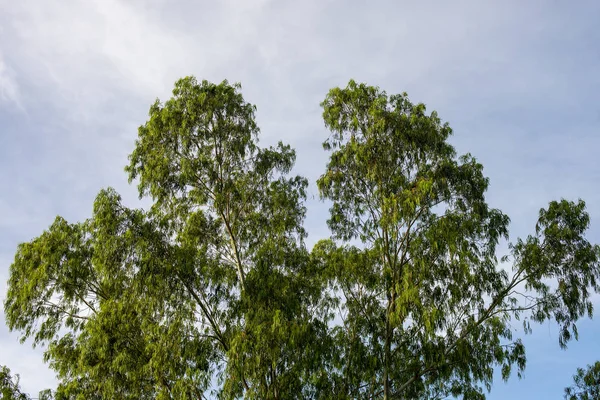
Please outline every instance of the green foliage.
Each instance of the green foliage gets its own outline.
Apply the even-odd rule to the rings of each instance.
[[[331,90],[322,104],[325,123],[332,133],[323,147],[331,153],[326,170],[317,183],[322,197],[332,202],[329,224],[333,236],[306,250],[304,225],[307,179],[290,175],[296,154],[288,145],[260,148],[254,106],[244,101],[238,85],[214,84],[189,77],[177,82],[171,99],[151,105],[148,122],[141,126],[127,170],[131,182],[137,179],[140,197],[152,198],[150,210],[128,209],[112,188],[99,192],[90,219],[73,225],[60,217],[39,237],[20,245],[11,268],[5,310],[8,327],[45,349],[44,357],[59,377],[56,399],[200,399],[205,397],[263,399],[441,398],[446,395],[479,400],[491,386],[494,369],[500,368],[505,380],[515,368],[520,377],[526,362],[524,345],[513,334],[515,321],[521,319],[528,333],[532,322],[556,321],[561,328],[560,346],[577,337],[576,321],[593,313],[589,295],[598,290],[600,250],[584,238],[590,221],[583,202],[554,201],[542,211],[534,234],[510,246],[509,269],[500,268],[496,255],[499,241],[508,237],[509,217],[487,205],[484,195],[489,183],[480,164],[470,155],[458,156],[448,141],[452,129],[421,104],[412,104],[405,94],[389,96],[379,89],[351,81],[347,88]]]
[[[0,392],[3,400],[29,400],[30,398],[28,395],[21,392],[19,384],[19,376],[17,375],[13,378],[10,372],[10,369],[5,366],[0,366]]]
[[[574,381],[574,385],[565,389],[565,394],[564,398],[568,400],[594,400],[600,398],[600,360],[591,365],[587,365],[586,369],[580,368],[577,369],[577,373],[573,376]]]
[[[330,228],[337,242],[323,242],[317,247],[324,265],[331,270],[329,284],[346,314],[343,323],[332,330],[339,344],[332,372],[333,378],[352,398],[434,398],[450,395],[466,398],[484,398],[483,389],[491,387],[494,368],[500,366],[505,380],[515,366],[519,375],[525,367],[525,350],[519,339],[513,338],[511,322],[522,317],[527,331],[530,323],[554,319],[561,328],[560,345],[564,346],[577,332],[575,322],[586,313],[591,314],[590,290],[598,290],[598,247],[591,244],[583,237],[590,221],[582,202],[555,201],[541,212],[535,235],[519,241],[511,249],[512,271],[498,268],[495,249],[501,238],[507,238],[509,218],[500,211],[488,207],[484,195],[489,184],[482,167],[471,155],[457,156],[447,140],[452,131],[435,113],[427,114],[424,104],[412,104],[405,94],[389,96],[380,89],[351,81],[345,89],[332,89],[322,104],[325,123],[332,133],[323,147],[332,153],[326,171],[317,182],[322,196],[332,201]],[[348,241],[358,239],[362,244],[361,248],[348,245]]]
[[[0,366],[0,394],[2,400],[31,400],[32,398],[27,394],[22,392],[20,388],[18,375],[12,376],[9,368],[5,366]],[[40,392],[37,398],[39,400],[52,400],[52,394],[50,390],[45,390]]]

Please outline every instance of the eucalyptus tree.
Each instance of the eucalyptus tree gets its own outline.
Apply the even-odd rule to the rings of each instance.
[[[306,179],[288,174],[295,161],[295,152],[283,143],[265,149],[258,146],[258,128],[254,119],[255,107],[244,100],[237,85],[198,82],[192,77],[177,81],[172,98],[163,104],[157,100],[150,108],[149,120],[139,128],[138,138],[127,169],[131,181],[137,178],[140,196],[152,198],[152,207],[147,211],[127,208],[113,189],[103,190],[97,197],[91,219],[74,225],[58,217],[49,229],[33,241],[20,245],[11,269],[5,308],[8,327],[21,331],[23,339],[32,338],[35,345],[46,345],[45,358],[60,377],[57,398],[204,398],[212,391],[224,398],[282,399],[308,392],[319,379],[319,346],[326,338],[326,322],[320,317],[320,285],[311,272],[310,256],[303,243]]]
[[[37,398],[33,398],[28,394],[22,391],[20,384],[20,376],[17,374],[11,374],[11,370],[7,366],[0,365],[0,394],[2,400],[30,400],[34,399],[41,400],[52,400],[52,393],[50,389],[40,391]]]
[[[5,366],[0,366],[0,394],[2,395],[2,399],[11,400],[29,400],[30,398],[27,394],[22,392],[20,387],[18,374],[15,376],[11,375],[11,372],[9,368]]]
[[[600,398],[600,361],[598,361],[593,364],[589,365],[585,368],[578,368],[577,373],[573,376],[574,384],[571,386],[566,388],[564,398],[568,400],[592,400]]]
[[[322,104],[325,124],[331,133],[323,147],[331,153],[325,172],[317,182],[321,195],[332,202],[328,223],[334,239],[320,242],[313,252],[326,268],[330,289],[343,311],[343,320],[331,331],[338,344],[331,373],[340,398],[398,398],[409,399],[460,396],[466,399],[484,398],[484,388],[491,389],[494,367],[500,367],[506,380],[515,366],[519,375],[526,366],[525,350],[521,340],[513,336],[512,322],[521,318],[526,332],[531,329],[530,322],[556,321],[560,328],[559,344],[563,347],[577,334],[576,321],[586,314],[592,315],[591,291],[598,290],[599,248],[586,240],[585,233],[590,221],[583,202],[554,201],[541,210],[534,234],[510,246],[510,254],[502,259],[510,266],[502,269],[496,256],[498,241],[508,238],[509,217],[485,203],[485,193],[489,183],[480,164],[469,154],[458,156],[448,140],[453,130],[433,112],[427,115],[425,105],[411,103],[406,94],[389,96],[378,88],[350,81],[347,87],[331,89]]]

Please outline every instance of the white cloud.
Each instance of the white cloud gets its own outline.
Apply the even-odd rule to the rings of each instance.
[[[600,197],[594,185],[600,175],[596,160],[598,116],[599,60],[593,56],[598,37],[593,2],[577,7],[554,8],[540,1],[508,1],[491,6],[481,1],[427,2],[309,0],[305,1],[247,0],[201,1],[131,0],[24,0],[18,1],[0,0],[0,103],[22,105],[28,115],[3,119],[0,152],[0,181],[11,190],[0,201],[0,233],[6,238],[0,246],[0,260],[10,260],[16,244],[40,233],[58,213],[74,220],[87,217],[97,189],[110,184],[134,199],[134,189],[128,187],[122,169],[135,137],[136,125],[145,122],[147,108],[156,97],[166,99],[176,78],[195,74],[199,79],[241,81],[245,98],[256,104],[264,142],[289,141],[298,151],[298,171],[314,179],[322,170],[326,157],[319,145],[325,135],[318,105],[330,87],[344,85],[351,78],[375,84],[391,92],[407,91],[414,101],[425,101],[456,129],[454,141],[461,151],[471,151],[481,160],[492,179],[489,199],[494,205],[512,213],[516,233],[528,232],[538,208],[553,197],[585,197],[598,224]],[[7,354],[9,365],[41,367],[39,353],[15,345]],[[310,201],[308,228],[311,233],[325,234],[326,206]],[[29,370],[21,371],[26,389],[33,391],[51,385],[52,380],[28,378]],[[0,279],[6,279],[5,262],[0,267]],[[6,337],[5,327],[0,326],[0,339]]]
[[[13,72],[8,66],[4,60],[3,61],[2,53],[0,53],[0,104],[5,103],[11,103],[21,108],[21,105],[19,97],[19,89]]]

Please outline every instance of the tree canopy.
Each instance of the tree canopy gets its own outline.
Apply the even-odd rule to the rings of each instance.
[[[99,192],[90,219],[72,223],[59,217],[38,237],[19,246],[12,264],[4,308],[8,326],[44,349],[44,359],[58,375],[57,399],[201,399],[205,398],[290,399],[435,399],[449,396],[482,400],[491,387],[496,368],[506,380],[514,369],[519,377],[526,365],[526,351],[514,328],[518,323],[527,334],[535,323],[552,320],[560,327],[559,346],[578,336],[576,321],[593,313],[591,294],[598,291],[600,248],[585,239],[590,220],[583,201],[553,200],[541,213],[532,234],[509,245],[510,253],[497,259],[499,241],[508,239],[509,217],[486,203],[485,195],[489,182],[473,155],[458,155],[448,141],[452,128],[422,104],[413,104],[405,94],[390,95],[376,87],[351,81],[345,88],[333,88],[322,103],[324,123],[331,133],[322,146],[331,156],[317,184],[321,197],[331,203],[329,226],[332,236],[307,249],[305,227],[307,178],[291,174],[297,155],[288,144],[260,147],[254,106],[244,100],[238,84],[199,82],[191,76],[177,81],[171,99],[151,105],[148,119],[141,127],[126,170],[131,182],[137,182],[140,196],[153,200],[149,209],[128,209],[113,188]]]

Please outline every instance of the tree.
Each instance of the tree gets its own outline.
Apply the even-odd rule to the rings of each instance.
[[[22,392],[19,383],[19,375],[12,376],[9,368],[5,366],[0,366],[0,394],[2,400],[31,400],[32,398],[27,394]],[[49,400],[52,398],[50,389],[39,392],[38,399],[41,400]]]
[[[514,365],[520,375],[526,362],[523,344],[513,337],[511,322],[522,317],[525,330],[530,331],[530,323],[554,319],[561,328],[559,343],[564,347],[577,333],[575,322],[585,314],[592,314],[590,290],[598,290],[599,248],[590,244],[583,236],[590,222],[583,202],[553,201],[541,211],[534,235],[511,245],[511,255],[502,259],[513,264],[509,271],[498,267],[496,247],[500,238],[507,238],[509,218],[500,211],[489,207],[484,196],[488,183],[481,165],[469,154],[459,157],[447,140],[452,131],[434,112],[427,116],[424,104],[412,104],[405,94],[389,96],[378,88],[352,82],[347,87],[332,89],[322,104],[325,123],[332,133],[323,146],[332,153],[326,171],[317,182],[322,196],[332,201],[331,214],[328,224],[339,245],[333,241],[320,242],[316,250],[330,270],[329,283],[345,313],[343,323],[333,329],[332,334],[337,339],[336,360],[332,372],[340,393],[353,398],[436,398],[451,395],[466,398],[484,398],[482,385],[490,390],[494,366],[501,366],[503,378],[507,379]],[[349,240],[360,240],[361,247],[349,246]]]
[[[565,399],[570,400],[594,400],[600,398],[600,360],[591,365],[587,365],[586,369],[580,368],[577,369],[577,373],[573,377],[574,381],[574,385],[565,389]]]
[[[345,89],[332,89],[323,103],[325,125],[333,132],[323,146],[332,153],[325,172],[317,182],[322,197],[332,202],[329,224],[333,238],[321,241],[309,252],[303,226],[307,179],[290,175],[296,155],[288,145],[260,148],[254,106],[243,100],[239,85],[214,84],[189,77],[177,82],[171,99],[151,105],[148,121],[139,128],[137,143],[126,169],[131,181],[137,180],[140,196],[153,199],[149,210],[129,209],[112,188],[99,192],[90,220],[72,224],[59,217],[40,237],[20,245],[11,268],[5,307],[7,326],[45,348],[44,358],[59,375],[56,399],[166,399],[235,398],[264,399],[437,398],[449,395],[484,399],[484,388],[491,388],[493,369],[500,366],[506,380],[515,366],[519,374],[525,367],[525,348],[512,334],[514,321],[521,318],[528,333],[531,323],[553,319],[561,326],[560,346],[577,337],[576,320],[593,311],[589,295],[598,288],[600,250],[584,238],[589,221],[583,202],[555,201],[541,211],[535,234],[510,246],[511,271],[499,267],[495,247],[508,233],[509,217],[487,205],[484,195],[488,185],[481,165],[470,155],[458,157],[448,140],[452,130],[422,104],[413,105],[405,95],[389,96],[380,89],[352,82]]]
[[[0,366],[0,394],[2,394],[2,399],[9,400],[27,400],[31,398],[29,396],[21,392],[19,382],[19,377],[17,374],[13,379],[10,369],[5,366]]]
[[[311,272],[309,254],[302,242],[306,235],[303,226],[306,179],[287,176],[296,159],[293,149],[282,144],[272,148],[260,148],[257,143],[258,128],[254,121],[254,107],[243,100],[238,85],[199,83],[192,77],[178,81],[169,102],[152,104],[149,121],[139,128],[139,136],[127,170],[131,180],[138,178],[140,195],[153,197],[154,203],[149,211],[127,209],[114,189],[102,190],[95,201],[92,219],[73,225],[59,217],[40,237],[19,246],[11,271],[5,308],[8,325],[46,347],[45,358],[61,379],[56,396],[67,398],[202,398],[218,381],[221,397],[274,398],[293,398],[319,381],[311,374],[319,368],[319,345],[326,337],[326,324],[319,318],[320,285]]]

